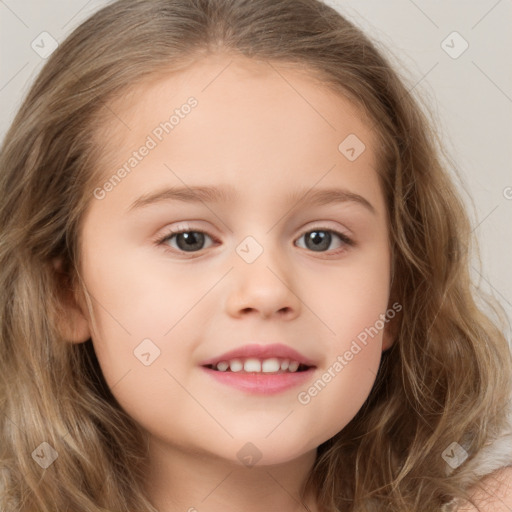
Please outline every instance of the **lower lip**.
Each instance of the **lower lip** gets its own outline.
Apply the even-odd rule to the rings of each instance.
[[[300,372],[275,374],[255,373],[242,373],[226,371],[218,371],[204,367],[200,367],[213,378],[224,384],[249,393],[268,395],[278,393],[297,386],[310,379],[315,369],[311,366],[308,370]]]

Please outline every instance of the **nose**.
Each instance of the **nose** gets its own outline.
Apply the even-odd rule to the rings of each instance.
[[[235,267],[231,273],[228,296],[226,303],[227,313],[233,317],[239,318],[249,315],[259,316],[265,318],[277,317],[288,320],[295,318],[299,315],[302,303],[295,290],[298,281],[290,266],[285,260],[285,255],[276,251],[265,250],[253,263],[248,263],[239,258],[235,263]]]

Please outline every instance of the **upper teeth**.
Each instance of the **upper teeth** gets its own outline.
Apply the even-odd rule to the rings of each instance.
[[[219,371],[226,371],[229,369],[233,372],[238,372],[243,369],[246,372],[256,372],[271,373],[288,370],[290,372],[296,372],[299,367],[300,363],[289,359],[270,358],[262,360],[255,358],[248,358],[244,360],[236,359],[225,361],[221,361],[217,364],[213,364],[213,368]]]

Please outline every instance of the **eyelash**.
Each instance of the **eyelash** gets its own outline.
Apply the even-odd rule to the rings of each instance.
[[[342,233],[333,229],[319,226],[316,226],[303,232],[297,240],[306,234],[316,231],[320,231],[332,233],[339,237],[339,239],[343,242],[344,246],[340,248],[335,252],[329,255],[334,256],[339,255],[347,250],[347,246],[351,247],[356,245],[354,241],[345,234]],[[204,231],[197,229],[192,229],[170,229],[164,236],[158,237],[155,241],[156,245],[162,246],[174,236],[184,233],[201,233],[211,238],[213,242],[218,243],[219,241],[217,238]],[[173,254],[188,255],[200,254],[204,249],[188,252],[173,248],[165,247],[164,250]],[[329,254],[329,251],[319,251],[318,254]],[[310,252],[316,252],[311,250],[310,250]]]

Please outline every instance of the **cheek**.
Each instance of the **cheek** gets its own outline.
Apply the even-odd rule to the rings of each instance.
[[[191,335],[201,328],[199,311],[207,318],[201,299],[218,279],[217,275],[203,276],[185,272],[177,264],[172,272],[163,258],[159,262],[148,265],[147,258],[143,251],[125,251],[107,244],[104,250],[90,250],[84,257],[84,278],[91,295],[96,326],[92,338],[95,352],[105,379],[114,396],[128,414],[146,428],[156,424],[165,424],[165,419],[172,408],[188,406],[187,396],[180,384],[186,386],[191,363],[189,342]]]
[[[382,331],[382,326],[379,320],[381,314],[385,314],[388,307],[390,278],[390,257],[384,238],[380,244],[376,244],[374,250],[362,251],[347,258],[336,266],[320,272],[308,272],[300,284],[302,288],[302,294],[307,300],[307,304],[318,319],[318,326],[327,339],[331,338],[333,343],[338,349],[342,349],[361,333],[378,323]]]
[[[164,256],[156,259],[148,259],[148,250],[129,248],[124,251],[120,248],[110,248],[105,244],[106,250],[88,252],[89,259],[84,258],[84,277],[87,287],[94,298],[92,299],[96,321],[97,337],[112,340],[123,338],[128,334],[133,341],[149,338],[160,339],[174,327],[201,298],[212,285],[217,275],[210,276],[212,279],[198,278],[193,272],[187,271],[180,265],[169,265]]]
[[[92,337],[95,352],[104,377],[113,395],[128,415],[147,430],[155,429],[155,425],[169,426],[172,410],[188,409],[190,398],[181,386],[187,387],[187,376],[190,349],[187,338],[194,329],[193,316],[186,314],[206,291],[191,287],[180,282],[180,278],[163,280],[154,269],[145,268],[124,260],[115,267],[99,266],[88,284],[95,295],[93,302],[97,328]],[[175,293],[181,287],[188,292]]]
[[[383,243],[381,249],[366,255],[352,264],[339,268],[337,272],[319,278],[318,273],[315,279],[304,283],[304,290],[308,289],[307,302],[316,317],[317,330],[325,348],[324,364],[311,386],[300,390],[297,396],[298,403],[310,412],[309,416],[324,425],[324,430],[319,435],[332,436],[344,428],[357,413],[367,398],[374,384],[382,354],[382,337],[386,323],[389,295],[389,256]],[[319,436],[314,442],[324,442]]]

